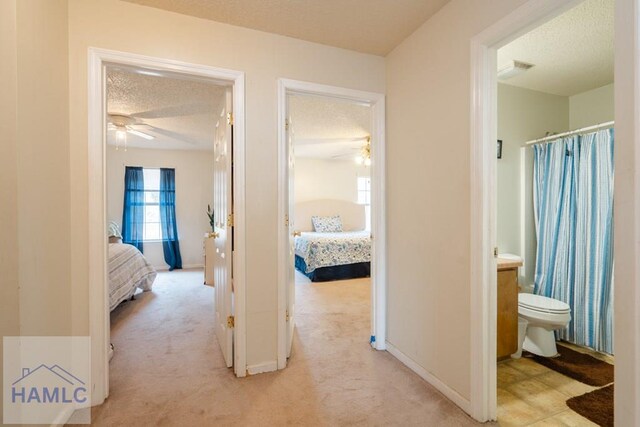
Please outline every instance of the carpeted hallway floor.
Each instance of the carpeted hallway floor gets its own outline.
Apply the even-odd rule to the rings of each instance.
[[[308,426],[377,425],[463,426],[476,424],[452,403],[389,354],[371,349],[367,341],[369,333],[369,280],[355,280],[330,283],[310,284],[301,274],[296,289],[297,328],[291,360],[286,370],[239,379],[225,366],[213,332],[213,288],[203,285],[202,271],[181,271],[159,274],[152,292],[137,295],[136,300],[125,303],[112,313],[112,338],[116,351],[110,365],[111,395],[103,405],[93,409],[92,420],[94,425],[164,425],[187,426],[217,425],[260,426],[300,425]]]

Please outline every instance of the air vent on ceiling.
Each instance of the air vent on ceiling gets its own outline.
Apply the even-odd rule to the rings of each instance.
[[[519,61],[513,60],[506,66],[498,70],[497,76],[499,80],[506,80],[514,77],[525,72],[535,65]]]

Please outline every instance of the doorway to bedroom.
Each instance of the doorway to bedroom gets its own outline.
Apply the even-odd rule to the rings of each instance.
[[[384,350],[384,322],[379,316],[384,314],[384,294],[383,221],[381,217],[383,199],[383,135],[380,118],[385,116],[379,95],[351,92],[348,97],[341,89],[321,87],[304,83],[282,81],[280,94],[282,126],[280,130],[281,156],[281,211],[283,226],[280,242],[281,284],[280,306],[284,312],[280,323],[279,368],[285,368],[287,358],[295,356],[296,351],[315,353],[330,343],[344,343],[344,351],[367,351],[371,346]],[[297,90],[286,89],[287,84],[300,85]]]
[[[235,192],[234,172],[242,173],[242,161],[235,162],[238,150],[234,144],[237,134],[234,130],[233,103],[237,82],[191,74],[172,63],[171,70],[135,64],[107,63],[103,69],[104,200],[103,217],[108,225],[109,244],[103,260],[107,280],[103,283],[106,300],[104,309],[107,316],[106,335],[110,345],[107,368],[111,384],[134,388],[142,369],[135,360],[161,356],[160,364],[173,371],[184,369],[184,351],[188,352],[193,363],[181,376],[188,377],[194,364],[234,367],[243,376],[246,370],[237,363],[238,357],[233,316],[238,313],[239,269],[233,269],[239,247],[234,221],[235,207],[244,198]]]

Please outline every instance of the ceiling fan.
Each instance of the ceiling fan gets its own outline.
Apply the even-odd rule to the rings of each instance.
[[[149,140],[155,139],[156,137],[146,132],[142,131],[142,129],[154,131],[152,132],[183,142],[193,145],[197,145],[197,142],[179,133],[158,127],[141,121],[136,116],[139,114],[108,113],[108,130],[116,130],[116,148],[120,145],[126,145],[126,134],[129,133],[143,138]]]
[[[153,140],[155,137],[147,133],[141,131],[134,128],[134,126],[140,126],[145,124],[138,124],[135,118],[131,117],[130,115],[120,114],[108,114],[108,128],[116,131],[116,140],[124,140],[127,132],[148,140]]]
[[[336,159],[349,158],[354,157],[355,154],[361,150],[361,148],[359,147],[351,147],[344,150],[348,150],[340,154],[338,154],[331,156],[332,159]]]
[[[311,153],[315,151],[314,147],[320,147],[324,145],[336,154],[331,155],[326,158],[335,159],[353,158],[357,164],[368,166],[371,164],[370,155],[370,136],[362,136],[364,137],[341,138],[327,138],[305,139],[300,139],[295,141],[296,146],[298,146],[298,150],[305,150],[306,153]],[[314,151],[307,151],[312,148]]]
[[[359,147],[351,147],[351,150],[356,150],[360,152],[354,159],[357,165],[371,166],[371,140],[370,136],[366,136],[368,137],[357,139],[360,140],[364,139],[366,141],[365,144]],[[332,158],[350,157],[353,153],[347,153],[334,156]]]

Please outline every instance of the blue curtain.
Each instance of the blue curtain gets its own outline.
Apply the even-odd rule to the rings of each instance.
[[[571,308],[572,319],[567,329],[559,332],[559,338],[608,353],[613,354],[613,249],[612,245],[614,165],[613,160],[614,136],[612,128],[594,133],[567,138],[542,145],[534,146],[534,206],[538,244],[535,274],[535,292],[567,303]]]
[[[144,203],[144,179],[142,167],[125,167],[125,174],[124,198],[123,209],[122,234],[123,243],[131,244],[143,252]]]
[[[182,263],[179,246],[175,207],[175,170],[162,168],[160,171],[160,210],[164,257],[165,261],[169,266],[170,271],[182,268]]]

